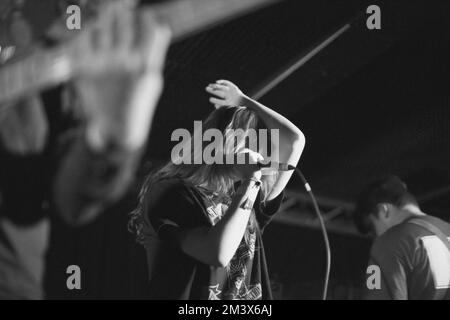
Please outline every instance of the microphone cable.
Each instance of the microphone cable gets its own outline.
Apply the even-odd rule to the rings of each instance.
[[[311,198],[315,213],[319,221],[320,226],[323,237],[326,253],[326,268],[323,286],[322,295],[322,300],[326,300],[327,296],[329,281],[331,265],[331,252],[329,240],[325,224],[315,197],[313,192],[308,182],[305,178],[302,172],[297,168],[294,169],[298,176],[301,180],[306,190]]]

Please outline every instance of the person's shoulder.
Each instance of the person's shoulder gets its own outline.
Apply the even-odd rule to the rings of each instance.
[[[375,249],[384,250],[396,250],[402,247],[412,247],[418,245],[420,239],[424,236],[431,235],[430,231],[418,225],[411,223],[407,220],[389,229],[384,233],[380,236],[375,239],[373,246]],[[438,218],[431,216],[426,216],[425,219],[440,228],[446,230],[450,233],[450,224]]]
[[[152,187],[154,189],[158,189],[177,188],[181,188],[184,184],[183,180],[179,178],[173,177],[174,178],[169,178],[159,179],[153,182]]]
[[[188,210],[188,208],[192,208],[197,203],[196,200],[192,185],[180,178],[164,178],[153,182],[149,185],[144,197],[144,201],[145,207],[149,210],[161,206],[165,208],[171,208],[171,210],[175,210],[175,208]]]
[[[425,218],[427,220],[436,227],[440,229],[447,237],[450,237],[450,223],[439,218],[435,216],[430,215],[426,215]]]
[[[398,225],[394,227],[389,230],[388,237],[394,234],[399,237],[406,238],[412,240],[416,240],[421,238],[421,237],[430,235],[433,233],[429,230],[412,222],[417,218],[412,218],[414,219],[409,219]],[[425,215],[418,218],[419,220],[423,219],[430,224],[438,228],[450,236],[450,224],[441,219],[434,216],[429,215]]]
[[[182,179],[174,177],[175,178],[171,178],[161,179],[154,182],[149,189],[149,193],[152,195],[162,195],[167,193],[176,194],[185,194],[193,187],[188,183]]]
[[[415,246],[417,241],[418,236],[420,236],[420,230],[414,225],[410,223],[404,222],[390,228],[385,232],[381,235],[375,239],[372,249],[374,252],[379,251],[399,251],[406,248]]]

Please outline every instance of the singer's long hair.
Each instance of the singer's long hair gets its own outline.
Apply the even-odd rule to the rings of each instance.
[[[229,201],[233,196],[235,191],[234,187],[236,180],[233,166],[221,164],[205,164],[202,160],[202,164],[175,164],[171,160],[161,168],[148,174],[141,188],[138,198],[138,205],[130,214],[130,219],[128,225],[129,231],[135,235],[138,242],[143,244],[145,240],[143,215],[145,214],[143,204],[145,198],[153,185],[161,180],[173,178],[179,178],[210,193],[218,202]],[[246,146],[246,137],[250,129],[255,130],[265,128],[254,112],[244,107],[222,107],[213,111],[203,123],[202,128],[205,131],[209,129],[215,129],[219,130],[224,138],[224,154],[235,154],[244,146]],[[273,174],[265,178],[261,187],[260,197],[264,202],[267,196],[267,192],[276,179],[278,174]],[[230,130],[236,130],[241,129],[246,133],[243,135],[236,135],[230,136]],[[195,159],[191,146],[193,141],[189,140],[184,142],[190,146],[186,149],[191,151],[191,159]]]

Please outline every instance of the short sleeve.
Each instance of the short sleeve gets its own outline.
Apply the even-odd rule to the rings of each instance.
[[[281,192],[276,198],[266,202],[260,200],[260,195],[258,195],[258,199],[259,205],[255,208],[256,218],[260,228],[262,232],[265,227],[269,224],[275,214],[278,212],[284,198],[284,192]]]
[[[152,228],[161,240],[172,242],[177,242],[177,236],[180,231],[196,228],[203,224],[204,216],[202,208],[190,189],[179,180],[178,181],[171,180],[160,182],[155,184],[147,194],[145,200],[145,215]]]

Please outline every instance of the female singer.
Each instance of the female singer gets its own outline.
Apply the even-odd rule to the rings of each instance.
[[[247,154],[246,164],[175,164],[173,159],[160,170],[148,176],[142,188],[137,208],[132,212],[129,227],[146,249],[149,266],[151,299],[240,299],[249,300],[272,299],[261,234],[281,204],[284,189],[294,171],[281,171],[268,175],[263,174],[258,162],[263,160],[261,154],[263,150],[250,150],[245,138],[230,142],[229,129],[255,130],[263,128],[278,129],[279,137],[279,162],[296,166],[304,149],[305,139],[301,131],[291,122],[276,112],[246,96],[238,87],[229,81],[220,80],[205,89],[211,95],[210,102],[216,107],[203,124],[203,129],[219,129],[224,138],[224,155]]]

